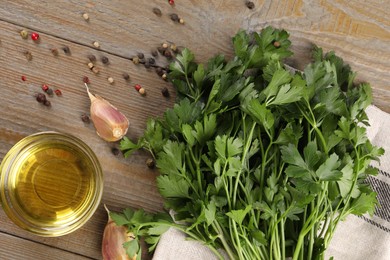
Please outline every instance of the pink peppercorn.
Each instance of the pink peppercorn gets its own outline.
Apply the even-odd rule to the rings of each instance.
[[[31,38],[33,41],[37,41],[39,38],[39,34],[35,32],[31,33]]]

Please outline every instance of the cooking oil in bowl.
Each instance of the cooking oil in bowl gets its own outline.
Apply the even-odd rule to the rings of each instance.
[[[3,207],[8,216],[20,227],[42,236],[59,236],[72,232],[81,226],[92,216],[100,201],[102,194],[103,182],[100,164],[91,149],[80,140],[70,135],[53,132],[45,132],[26,137],[19,142],[7,153],[1,165],[0,188],[0,196]]]

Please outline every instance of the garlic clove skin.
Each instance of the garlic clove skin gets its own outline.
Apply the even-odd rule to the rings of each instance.
[[[123,246],[124,243],[131,240],[131,236],[127,232],[127,228],[123,226],[117,226],[114,221],[110,218],[109,214],[110,212],[104,204],[104,206],[108,215],[108,221],[105,227],[103,235],[102,246],[102,252],[103,260],[136,260],[136,255],[132,259],[127,255],[125,250]]]
[[[117,108],[112,105],[106,100],[99,96],[91,94],[86,83],[87,90],[91,103],[90,112],[92,121],[95,127],[97,133],[100,137],[106,141],[110,142],[114,142],[119,140],[125,136],[128,130],[129,122],[125,115],[122,114]]]

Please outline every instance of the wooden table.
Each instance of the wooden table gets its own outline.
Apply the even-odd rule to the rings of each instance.
[[[45,238],[32,235],[18,228],[8,219],[3,210],[0,210],[0,259],[102,259],[100,250],[103,231],[107,218],[103,203],[107,204],[112,211],[120,210],[126,207],[141,208],[151,212],[161,211],[163,203],[155,186],[156,170],[150,170],[145,164],[148,154],[141,151],[126,159],[112,153],[112,148],[118,147],[118,143],[107,143],[96,135],[93,125],[82,122],[80,116],[84,113],[89,113],[89,101],[82,80],[83,76],[89,76],[91,91],[104,97],[117,107],[129,118],[130,126],[128,137],[136,141],[143,131],[148,117],[161,115],[164,109],[173,105],[174,95],[167,99],[161,95],[161,88],[166,87],[173,93],[172,86],[160,78],[153,70],[140,65],[135,65],[128,59],[142,52],[147,58],[151,57],[151,52],[164,42],[169,41],[192,49],[199,62],[204,62],[214,54],[223,53],[230,57],[232,53],[231,38],[239,29],[258,30],[268,25],[284,28],[290,32],[295,56],[288,60],[289,64],[301,69],[309,59],[311,44],[316,43],[326,51],[333,50],[347,61],[358,74],[358,80],[371,82],[373,88],[374,104],[390,113],[390,1],[329,0],[319,1],[285,0],[276,1],[266,0],[254,1],[255,8],[251,10],[245,6],[245,0],[234,1],[212,0],[203,1],[177,0],[175,6],[170,6],[166,0],[156,1],[115,0],[103,1],[2,0],[0,6],[0,160],[20,138],[40,131],[53,130],[70,133],[82,139],[95,151],[103,167],[105,183],[102,203],[90,221],[80,229],[71,234],[56,238]],[[37,102],[33,94],[39,92],[42,84],[61,89],[64,95],[50,98],[52,106],[48,108]],[[22,39],[19,33],[22,29],[40,34],[40,42],[33,42],[31,38]],[[97,56],[96,66],[101,70],[96,76],[87,66],[89,54]],[[141,84],[147,91],[147,96],[142,96],[133,89],[133,84]],[[170,16],[174,12],[186,21],[183,25],[172,21]],[[158,65],[165,66],[167,60],[160,56],[156,59]],[[156,16],[152,10],[155,6],[161,10],[162,16]],[[126,71],[132,79],[128,83],[121,75]],[[103,56],[109,58],[109,64],[105,65],[100,61]],[[51,52],[52,47],[58,49],[60,55],[54,56]],[[32,60],[28,61],[25,55],[26,50],[32,54]],[[110,86],[107,77],[113,77],[116,81]],[[89,13],[89,22],[83,19],[83,13]],[[65,45],[70,49],[70,55],[63,52]],[[100,43],[100,49],[93,46],[94,40]]]

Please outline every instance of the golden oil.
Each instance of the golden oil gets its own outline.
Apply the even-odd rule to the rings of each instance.
[[[17,225],[34,233],[45,236],[56,236],[66,234],[74,230],[86,222],[98,205],[102,194],[102,179],[100,166],[95,156],[89,148],[78,139],[68,135],[50,132],[46,132],[25,138],[15,145],[5,157],[1,166],[0,193],[3,206],[7,214]]]

